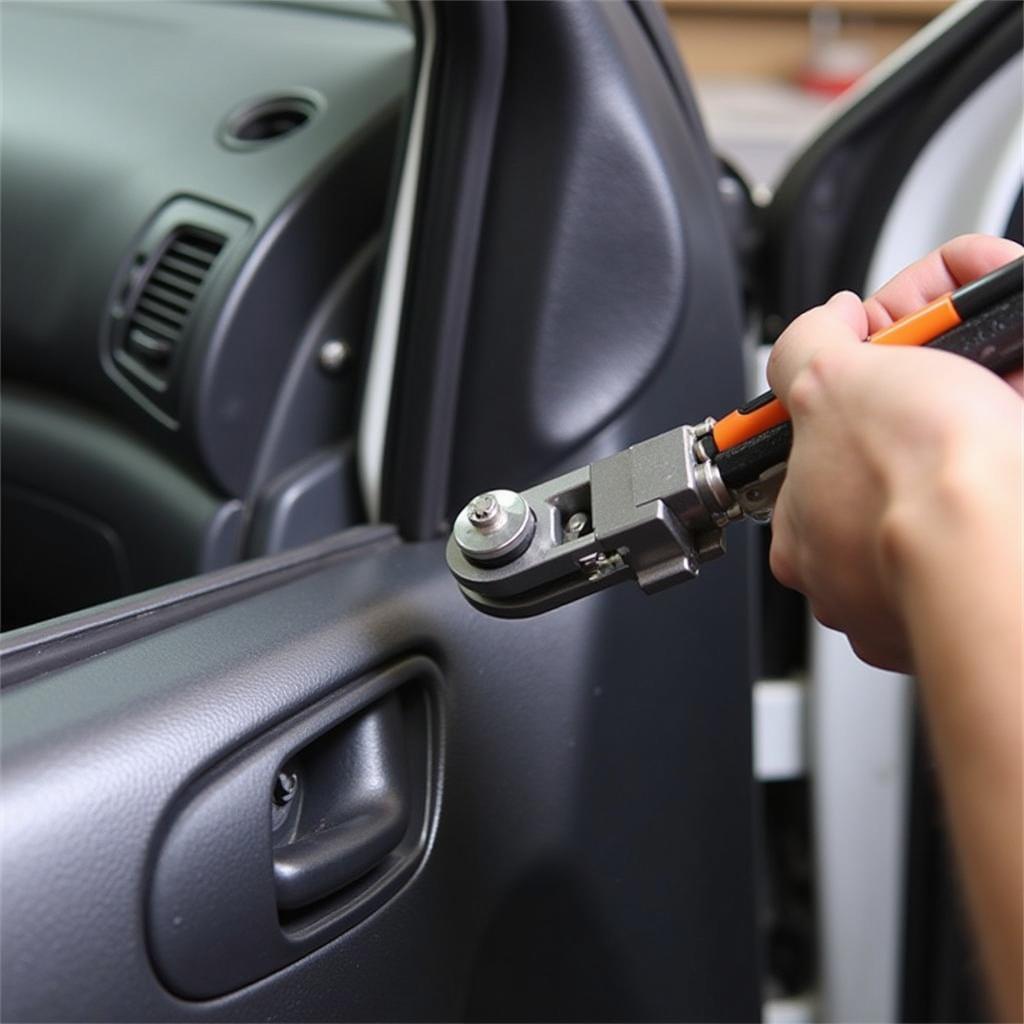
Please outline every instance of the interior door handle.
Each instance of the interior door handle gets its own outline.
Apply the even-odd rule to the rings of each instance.
[[[153,965],[167,991],[190,1001],[217,998],[272,974],[355,927],[398,895],[423,863],[439,808],[443,760],[443,678],[432,661],[414,654],[353,678],[339,678],[333,691],[284,722],[275,722],[240,748],[229,743],[171,806],[155,857],[146,908],[146,937]]]
[[[273,872],[277,903],[284,911],[305,907],[342,890],[378,865],[399,845],[409,827],[410,811],[402,710],[398,695],[393,694],[347,721],[299,755],[288,765],[298,778],[298,806],[289,813],[286,827],[278,827],[273,856]]]

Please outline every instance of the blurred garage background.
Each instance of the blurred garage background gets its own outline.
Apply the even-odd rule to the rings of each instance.
[[[847,0],[826,4],[805,0],[662,0],[681,54],[698,90],[698,97],[715,147],[752,185],[771,186],[781,174],[788,158],[812,132],[815,123],[829,102],[923,27],[930,20],[951,5],[951,0]]]

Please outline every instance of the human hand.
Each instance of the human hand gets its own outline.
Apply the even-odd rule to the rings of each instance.
[[[859,341],[939,296],[1021,255],[1022,247],[1002,239],[976,235],[958,237],[899,274],[865,302],[845,291],[795,320],[776,343],[768,367],[769,382],[793,420],[794,440],[786,477],[774,510],[771,569],[781,583],[807,594],[813,613],[824,625],[845,632],[859,657],[880,667],[909,671],[914,661],[901,600],[901,563],[909,533],[935,531],[936,557],[956,558],[956,536],[942,536],[959,523],[948,518],[964,502],[976,497],[1012,508],[1021,488],[1021,373],[1016,373],[1010,387],[993,374],[959,356],[933,350],[861,345]],[[1008,529],[1019,529],[1011,517]]]

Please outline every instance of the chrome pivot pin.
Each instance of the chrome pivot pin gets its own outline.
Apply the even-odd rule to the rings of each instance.
[[[533,537],[535,525],[534,518],[527,502],[518,493],[507,490],[497,490],[481,494],[472,499],[458,515],[453,528],[453,536],[459,549],[470,562],[492,565],[512,560],[526,548]]]

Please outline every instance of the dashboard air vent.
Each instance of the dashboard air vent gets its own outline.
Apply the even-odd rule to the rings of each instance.
[[[181,227],[172,232],[138,290],[128,318],[123,343],[125,351],[156,371],[168,365],[179,344],[201,288],[217,257],[225,245],[225,238],[214,233],[190,227]]]

